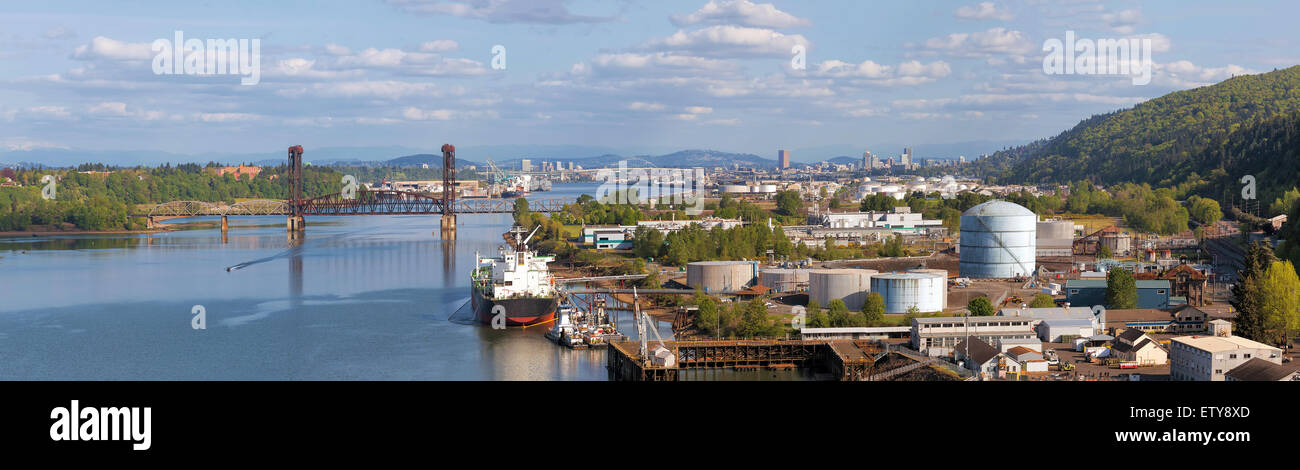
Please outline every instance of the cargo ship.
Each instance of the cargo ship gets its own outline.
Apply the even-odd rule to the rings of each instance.
[[[471,274],[472,293],[471,297],[472,307],[476,317],[486,325],[525,326],[548,322],[554,319],[558,304],[554,278],[549,271],[548,264],[555,259],[549,256],[538,256],[536,252],[528,250],[527,242],[537,233],[537,229],[523,239],[523,228],[516,226],[511,231],[515,236],[515,248],[502,247],[497,257],[484,258],[476,255],[475,267]]]

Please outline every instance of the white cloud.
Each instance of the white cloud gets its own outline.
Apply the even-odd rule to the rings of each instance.
[[[346,47],[334,44],[327,44],[325,47],[325,52],[330,55],[337,56],[343,56],[350,55],[351,53],[350,49]]]
[[[702,7],[693,13],[685,15],[677,14],[672,15],[670,19],[674,25],[679,26],[699,24],[733,24],[745,26],[768,28],[787,28],[809,26],[812,22],[779,10],[772,3],[756,4],[748,0],[711,0]]]
[[[1140,11],[1135,9],[1129,9],[1114,13],[1107,13],[1102,15],[1102,20],[1111,28],[1115,31],[1122,34],[1128,34],[1133,32],[1137,24],[1142,21],[1142,15]]]
[[[73,53],[73,58],[81,60],[95,60],[100,59],[130,61],[143,61],[152,60],[155,55],[151,47],[151,43],[129,43],[115,40],[101,36],[94,37],[90,44],[78,46]]]
[[[995,27],[982,32],[966,33],[955,33],[940,37],[930,38],[924,42],[924,47],[931,50],[950,54],[962,57],[987,57],[994,54],[1000,54],[1021,55],[1031,53],[1038,50],[1023,32],[1000,27]]]
[[[422,43],[418,49],[422,52],[432,52],[434,53],[458,51],[459,45],[455,40],[435,40]]]
[[[12,137],[8,138],[0,138],[0,145],[10,151],[27,151],[39,149],[69,149],[69,147],[59,144],[43,141],[33,140],[26,137]]]
[[[989,19],[1010,20],[1015,16],[1006,10],[999,10],[993,2],[982,2],[976,5],[966,6],[958,8],[953,15],[960,19],[975,20],[985,20]]]
[[[649,103],[637,101],[638,102],[633,102],[627,105],[627,109],[635,111],[661,111],[666,108],[663,104],[657,103]]]
[[[58,27],[52,28],[46,31],[43,35],[46,39],[59,40],[71,39],[76,37],[76,33],[70,29],[59,25]]]
[[[917,61],[909,61],[894,66],[881,64],[868,60],[858,64],[854,64],[838,60],[829,60],[817,64],[808,74],[811,77],[856,80],[863,84],[888,86],[899,85],[914,85],[931,82],[951,75],[951,66],[943,61],[935,61],[928,64]]]
[[[808,47],[811,43],[801,35],[787,35],[768,29],[744,27],[728,25],[719,25],[693,31],[680,30],[669,37],[651,40],[642,49],[659,50],[690,51],[692,55],[719,57],[748,56],[790,57],[793,46],[798,45]]]

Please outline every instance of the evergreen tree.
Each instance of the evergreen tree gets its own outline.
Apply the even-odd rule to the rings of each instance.
[[[1130,309],[1137,308],[1137,295],[1136,282],[1132,275],[1128,270],[1121,268],[1113,268],[1107,275],[1107,284],[1105,301],[1108,308],[1117,309]]]
[[[1243,269],[1238,272],[1237,283],[1231,288],[1234,299],[1231,304],[1237,312],[1234,322],[1234,334],[1264,343],[1269,340],[1269,325],[1264,310],[1265,299],[1262,285],[1266,270],[1276,259],[1270,248],[1261,242],[1249,246],[1243,261]]]

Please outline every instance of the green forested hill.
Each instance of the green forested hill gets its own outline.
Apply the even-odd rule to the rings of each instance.
[[[1241,177],[1243,165],[1278,164],[1285,158],[1294,167],[1295,150],[1269,143],[1294,134],[1295,114],[1300,111],[1300,65],[1268,73],[1235,77],[1214,85],[1172,93],[1140,104],[1132,108],[1092,117],[1042,144],[996,155],[976,169],[1004,181],[1045,182],[1064,182],[1087,178],[1096,183],[1109,184],[1124,182],[1150,183],[1159,186],[1172,186],[1192,178],[1207,178],[1212,185],[1227,187],[1228,180]],[[1289,175],[1275,175],[1261,191],[1293,186],[1296,178],[1293,170]],[[1274,139],[1262,143],[1262,136]]]

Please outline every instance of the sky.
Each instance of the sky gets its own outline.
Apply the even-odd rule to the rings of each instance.
[[[933,144],[987,140],[1027,141],[1053,136],[1092,115],[1120,109],[1174,91],[1300,64],[1300,37],[1293,28],[1300,6],[1292,2],[1026,0],[1013,2],[927,1],[573,0],[75,1],[49,1],[0,4],[0,150],[59,149],[151,150],[181,153],[282,151],[286,146],[325,147],[394,146],[434,149],[441,145],[584,145],[614,148],[704,148],[774,157],[777,149],[845,145],[866,150],[876,143]],[[1130,76],[1046,73],[1044,42],[1066,39],[1070,31],[1077,39],[1150,39],[1151,83],[1138,85]],[[178,30],[186,39],[258,40],[261,61],[237,53],[232,59],[259,64],[256,84],[237,74],[160,74],[156,39],[173,40]]]

